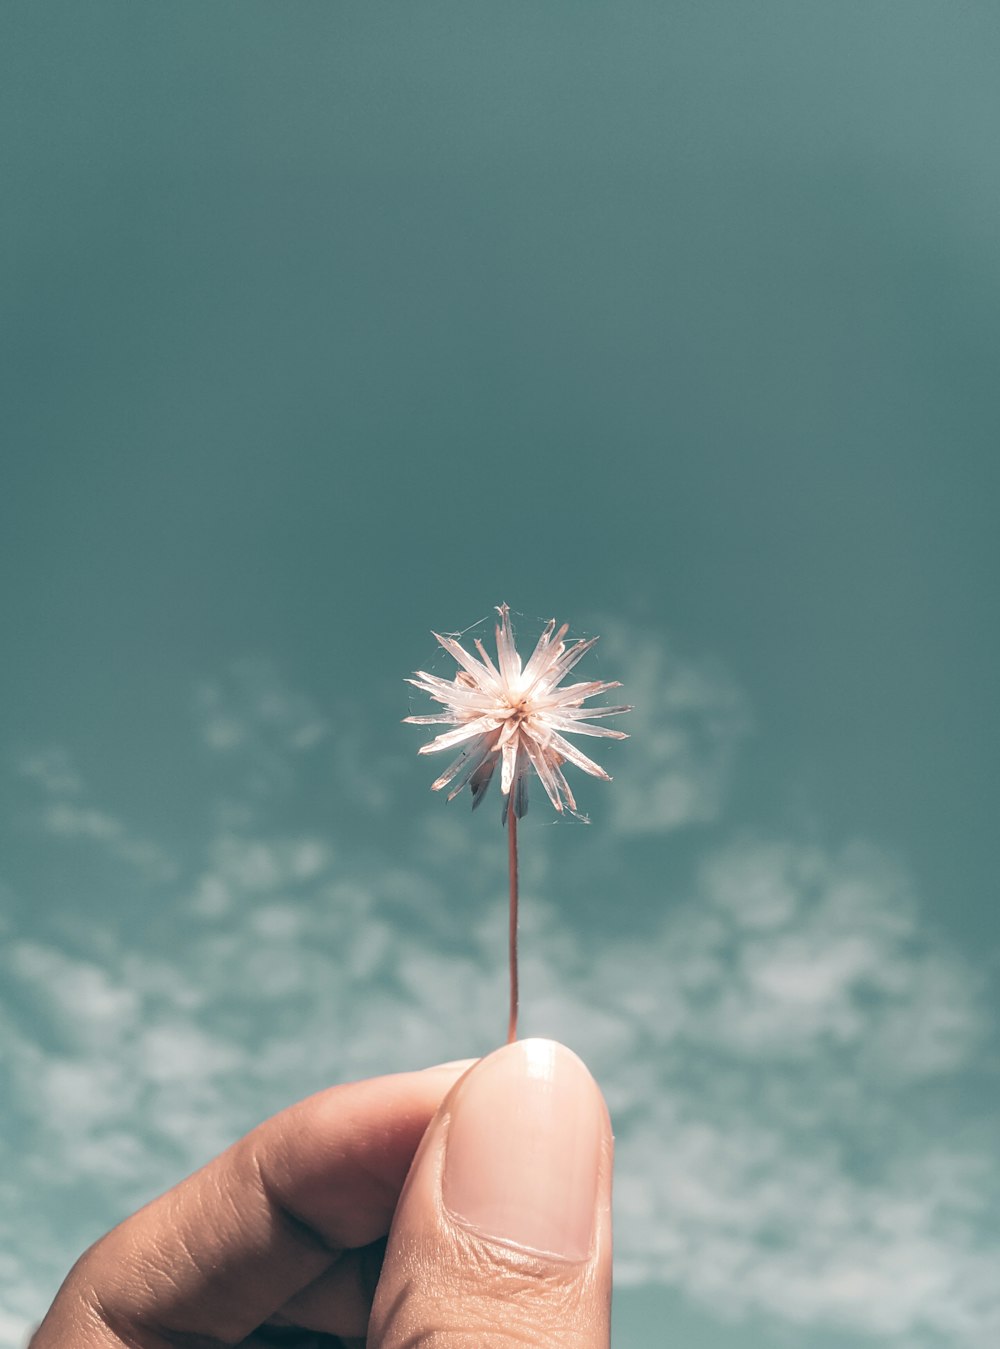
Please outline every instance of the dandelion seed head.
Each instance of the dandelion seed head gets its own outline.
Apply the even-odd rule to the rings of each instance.
[[[442,705],[434,714],[404,718],[412,724],[453,726],[419,749],[423,755],[460,747],[458,756],[432,784],[433,791],[450,787],[449,801],[469,786],[474,809],[482,800],[499,763],[504,820],[512,804],[517,818],[527,811],[528,779],[536,773],[556,811],[577,815],[575,798],[562,770],[567,762],[592,776],[610,781],[608,773],[565,737],[570,734],[619,739],[627,738],[623,732],[592,723],[596,720],[632,710],[627,706],[583,706],[589,699],[621,685],[617,682],[592,681],[564,686],[562,681],[596,642],[596,638],[566,643],[567,624],[557,627],[554,618],[545,626],[529,658],[523,662],[514,640],[508,605],[498,606],[495,661],[478,638],[474,643],[478,655],[471,654],[456,637],[432,634],[460,667],[450,681],[420,670],[408,681]]]

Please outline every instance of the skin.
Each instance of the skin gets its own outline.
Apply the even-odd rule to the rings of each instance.
[[[585,1214],[590,1252],[539,1250],[455,1216],[443,1178],[449,1138],[456,1115],[484,1120],[482,1168],[519,1166],[515,1129],[520,1101],[516,1078],[524,1043],[505,1047],[479,1063],[461,1063],[338,1086],[303,1101],[265,1122],[195,1174],[123,1222],[86,1252],[73,1268],[31,1343],[31,1349],[189,1349],[358,1346],[399,1349],[556,1345],[574,1349],[604,1349],[609,1344],[611,1129],[601,1095],[580,1062],[560,1045],[528,1042],[561,1066],[548,1107],[568,1119],[592,1110],[592,1127],[569,1194],[559,1194],[559,1167],[538,1173],[548,1212],[535,1219],[544,1225],[594,1191],[593,1212]],[[477,1185],[479,1134],[465,1124],[461,1166]]]

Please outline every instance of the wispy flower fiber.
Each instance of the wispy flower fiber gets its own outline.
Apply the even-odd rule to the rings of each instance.
[[[565,733],[623,739],[626,733],[592,724],[593,720],[630,711],[628,706],[583,707],[584,702],[621,684],[597,681],[561,686],[563,680],[598,638],[565,643],[568,624],[557,628],[554,618],[545,626],[529,659],[523,664],[515,645],[507,604],[497,609],[500,621],[496,628],[496,660],[495,664],[478,638],[475,642],[478,658],[467,651],[456,638],[432,634],[460,667],[451,682],[420,670],[409,681],[443,706],[432,715],[406,717],[407,723],[455,726],[420,748],[420,754],[438,753],[462,745],[460,754],[431,786],[436,791],[451,785],[449,801],[469,786],[474,808],[481,802],[499,762],[505,821],[511,802],[517,818],[527,810],[527,785],[531,772],[537,773],[556,811],[577,814],[574,796],[561,768],[569,762],[592,776],[611,781],[606,771],[565,738]]]

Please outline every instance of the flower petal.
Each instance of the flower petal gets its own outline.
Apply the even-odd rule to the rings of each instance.
[[[502,749],[501,790],[504,795],[508,794],[515,775],[520,745],[520,735],[515,735],[505,743]]]
[[[629,738],[628,734],[614,729],[601,726],[585,725],[578,724],[576,718],[549,714],[544,717],[545,724],[553,728],[570,733],[598,737],[621,739]]]
[[[570,786],[558,765],[553,762],[552,767],[553,776],[556,780],[569,808],[571,812],[576,813],[576,802]]]
[[[465,687],[458,683],[441,680],[417,671],[423,678],[410,678],[403,681],[409,683],[425,692],[434,700],[452,707],[456,710],[465,708],[482,713],[495,706],[497,701],[495,696],[478,690]]]
[[[454,779],[447,799],[451,802],[471,781],[473,785],[473,809],[477,803],[475,788],[475,781],[477,774],[484,777],[480,795],[488,784],[498,757],[493,750],[490,740],[486,737],[483,745],[474,747],[469,751],[467,763],[463,764]]]
[[[503,684],[512,689],[517,686],[521,672],[521,662],[515,646],[509,615],[509,607],[504,604],[497,608],[502,622],[496,627],[496,637],[499,669]]]
[[[596,636],[590,639],[578,641],[563,654],[554,664],[552,668],[553,674],[558,673],[558,677],[554,682],[558,683],[600,639]]]
[[[525,688],[529,688],[534,681],[541,676],[545,668],[557,658],[563,650],[562,641],[568,630],[568,624],[563,624],[553,638],[556,620],[551,618],[539,638],[535,648],[524,669],[522,679]]]
[[[635,709],[630,705],[623,705],[581,708],[564,707],[560,705],[552,709],[547,715],[563,716],[574,720],[589,719],[595,719],[629,712]]]
[[[481,762],[474,771],[470,780],[470,785],[472,796],[472,806],[475,810],[480,804],[486,793],[493,775],[499,757],[492,753]]]
[[[560,792],[559,784],[553,772],[545,750],[531,737],[525,736],[525,749],[536,772],[541,781],[552,804],[558,812],[563,813],[563,804]]]
[[[443,648],[451,654],[458,664],[464,667],[472,675],[478,687],[486,686],[491,689],[497,681],[487,668],[467,652],[457,640],[434,632],[432,634]]]
[[[426,745],[420,747],[418,753],[425,754],[439,752],[489,731],[498,729],[500,724],[495,718],[488,716],[483,716],[467,722],[454,731],[440,735]]]
[[[561,736],[554,728],[551,733],[550,747],[556,748],[562,757],[591,775],[611,782],[611,777],[602,767],[582,753],[579,749]]]
[[[581,702],[605,692],[611,689],[621,687],[620,681],[592,681],[563,687],[554,688],[542,695],[544,701],[562,705],[575,702]]]
[[[482,658],[484,665],[500,685],[501,677],[499,672],[486,651],[480,639],[476,638],[474,643]]]
[[[508,802],[513,798],[513,806],[516,818],[520,819],[527,813],[529,802],[529,786],[530,774],[526,766],[517,773],[510,797],[506,798]]]
[[[503,721],[497,741],[496,748],[501,750],[504,746],[518,731],[521,724],[518,718],[513,716],[509,716]]]
[[[432,784],[432,790],[440,790],[450,782],[466,765],[471,766],[473,773],[490,753],[489,738],[484,736],[466,746],[460,754],[449,766]]]

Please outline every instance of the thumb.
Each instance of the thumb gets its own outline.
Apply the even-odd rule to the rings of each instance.
[[[429,1126],[412,1165],[391,1230],[370,1323],[368,1344],[373,1349],[398,1349],[430,1342],[442,1348],[561,1345],[564,1349],[607,1349],[611,1283],[611,1126],[602,1096],[584,1064],[567,1048],[547,1040],[526,1040],[503,1047],[475,1065],[451,1090]]]

